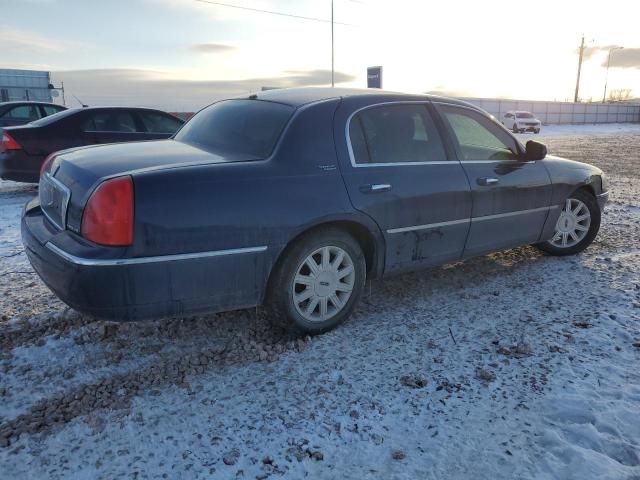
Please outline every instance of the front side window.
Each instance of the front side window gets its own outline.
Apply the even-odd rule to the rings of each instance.
[[[164,115],[156,112],[139,111],[138,113],[145,127],[147,132],[151,133],[168,134],[173,134],[179,129],[182,124],[182,122],[175,118],[168,115]]]
[[[518,158],[518,149],[516,140],[501,128],[483,115],[470,109],[451,106],[440,105],[438,107],[444,115],[457,141],[463,160],[512,160]]]
[[[36,106],[30,105],[24,105],[15,107],[8,111],[5,117],[17,120],[29,122],[39,120],[40,116]]]
[[[273,102],[258,100],[226,100],[214,104],[200,111],[174,136],[175,140],[195,146],[209,152],[219,155],[240,160],[259,160],[269,157],[294,110],[291,106]]]
[[[46,116],[52,115],[59,112],[65,110],[59,107],[55,107],[50,105],[43,105],[41,106],[44,111]]]
[[[349,134],[352,150],[356,164],[385,164],[439,161],[447,160],[442,141],[435,125],[425,105],[421,104],[399,104],[373,107],[362,110],[352,117],[349,126]]]
[[[135,120],[129,112],[111,111],[113,112],[102,112],[92,113],[89,118],[85,123],[83,127],[83,131],[88,132],[112,132],[135,133],[137,130]]]

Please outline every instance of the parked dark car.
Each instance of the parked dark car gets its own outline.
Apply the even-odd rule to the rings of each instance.
[[[162,139],[169,138],[183,125],[183,121],[167,113],[157,110],[142,108],[112,107],[85,107],[66,110],[23,126],[0,128],[0,178],[10,180],[25,182],[38,182],[40,169],[46,157],[53,152],[69,148],[99,144]]]
[[[16,101],[12,102],[6,102],[0,103],[0,127],[23,125],[46,117],[62,111],[66,110],[66,107],[46,102]]]
[[[546,155],[545,145],[531,141],[524,148],[514,136],[484,112],[464,102],[447,98],[340,89],[269,90],[246,98],[218,102],[202,110],[170,140],[67,150],[50,159],[40,181],[39,197],[26,204],[22,221],[23,240],[30,262],[44,281],[63,301],[79,311],[104,319],[129,320],[227,310],[266,304],[274,321],[288,328],[314,333],[327,331],[348,317],[368,279],[436,265],[530,243],[553,255],[577,254],[588,246],[599,231],[601,211],[608,196],[604,174],[593,166]]]

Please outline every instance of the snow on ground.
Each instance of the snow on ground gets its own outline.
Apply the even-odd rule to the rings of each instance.
[[[628,126],[629,130],[592,132],[576,127],[561,134],[547,126],[536,138],[547,142],[550,153],[595,163],[610,176],[612,196],[599,237],[583,255],[567,258],[549,258],[529,246],[373,283],[350,321],[335,331],[313,338],[290,338],[269,327],[260,312],[251,310],[198,318],[114,325],[88,319],[65,307],[41,283],[20,251],[19,220],[21,207],[35,190],[8,182],[0,182],[0,438],[0,470],[3,478],[178,478],[461,479],[465,478],[520,479],[640,479],[640,252],[640,127]]]

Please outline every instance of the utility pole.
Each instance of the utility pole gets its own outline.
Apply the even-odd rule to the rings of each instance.
[[[604,104],[606,101],[606,94],[607,90],[608,78],[610,64],[611,56],[613,51],[622,49],[625,47],[620,47],[616,46],[609,49],[608,55],[608,59],[607,63],[605,80],[604,91],[602,103]]]
[[[331,0],[331,86],[334,87],[334,0]]]
[[[579,99],[579,89],[581,69],[583,58],[584,48],[584,34],[582,37],[579,53],[579,59],[576,84],[574,99],[574,102],[577,103]]]

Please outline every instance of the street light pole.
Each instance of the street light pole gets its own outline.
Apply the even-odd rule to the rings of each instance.
[[[331,86],[334,87],[334,0],[331,0]]]
[[[609,49],[607,65],[606,72],[604,90],[603,98],[602,103],[604,104],[606,101],[606,96],[608,80],[608,76],[610,64],[611,57],[613,51],[622,49],[625,47],[613,47]]]

